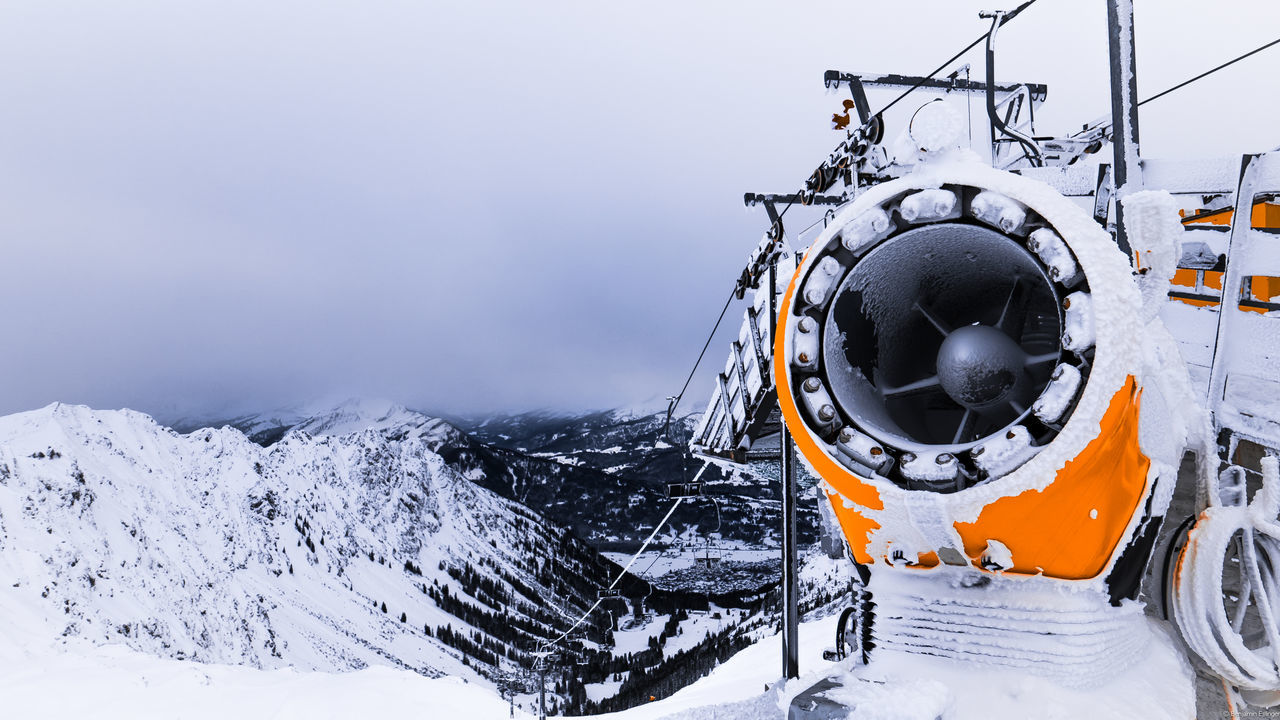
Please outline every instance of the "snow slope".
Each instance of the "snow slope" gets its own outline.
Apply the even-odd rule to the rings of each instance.
[[[377,666],[349,673],[301,672],[288,669],[261,670],[240,666],[193,663],[149,656],[119,644],[98,647],[79,637],[50,641],[43,630],[48,620],[34,612],[22,592],[6,586],[0,589],[0,615],[13,620],[0,626],[0,716],[37,719],[92,717],[104,720],[193,720],[235,717],[268,720],[316,720],[367,717],[465,717],[471,720],[496,720],[509,717],[510,707],[491,687],[453,677],[429,678],[409,671]],[[709,676],[664,700],[604,717],[645,720],[705,706],[748,701],[769,706],[774,696],[761,696],[765,684],[775,681],[780,663],[778,638],[775,634],[733,657]],[[833,632],[834,617],[801,626],[802,668],[829,667],[820,658],[820,644]],[[516,707],[515,718],[532,717]]]
[[[453,677],[433,678],[381,666],[348,673],[302,672],[200,664],[148,656],[120,645],[97,647],[78,637],[51,642],[36,630],[46,621],[32,613],[18,591],[0,587],[0,613],[13,621],[0,626],[0,697],[5,717],[60,719],[90,717],[106,720],[195,720],[234,717],[267,720],[318,720],[366,717],[465,717],[471,720],[498,720],[509,717],[510,707],[490,688]],[[1158,627],[1153,627],[1153,652],[1143,674],[1130,668],[1096,689],[1064,688],[1046,679],[975,665],[963,668],[941,660],[883,652],[867,669],[876,681],[863,687],[903,695],[896,714],[866,717],[920,718],[911,709],[943,709],[945,720],[1021,720],[1034,717],[1055,720],[1170,717],[1191,719],[1193,708],[1152,705],[1152,698],[1180,698],[1179,685],[1189,681],[1185,664],[1170,663],[1171,639]],[[728,660],[706,677],[664,699],[624,711],[596,717],[614,720],[761,720],[785,717],[779,703],[821,677],[845,670],[819,658],[834,632],[835,617],[803,623],[800,629],[800,665],[804,678],[778,688],[780,646],[777,634],[765,638]],[[514,717],[526,720],[532,716],[516,707]]]

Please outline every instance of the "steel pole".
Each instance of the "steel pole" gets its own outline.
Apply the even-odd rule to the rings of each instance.
[[[793,448],[790,434],[783,419],[780,432],[780,468],[782,516],[782,654],[783,676],[788,679],[798,677],[798,575],[797,541],[795,521],[796,485]],[[777,261],[776,257],[770,262],[768,275],[769,291],[770,341],[776,338],[779,322],[777,303],[778,287]],[[777,241],[781,242],[784,236],[781,225],[781,218],[771,200],[766,199],[764,203],[772,224],[777,227]],[[782,389],[776,387],[775,373],[775,392],[780,396]],[[779,361],[775,356],[774,363]]]
[[[539,668],[539,677],[540,681],[539,692],[539,716],[540,720],[546,720],[545,687],[545,682],[546,668],[544,664],[543,666]]]
[[[1123,201],[1128,195],[1141,189],[1143,184],[1139,153],[1138,110],[1132,0],[1107,0],[1108,36],[1111,88],[1112,137],[1114,157],[1113,174],[1115,190],[1117,245],[1132,258],[1132,252],[1124,226]]]
[[[781,479],[783,528],[782,533],[782,563],[783,567],[782,588],[783,619],[782,640],[784,677],[790,679],[798,677],[798,568],[796,522],[796,510],[797,488],[791,436],[784,422],[780,434],[781,447],[780,470]]]

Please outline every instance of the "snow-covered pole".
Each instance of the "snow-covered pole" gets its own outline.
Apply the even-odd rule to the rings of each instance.
[[[1112,139],[1114,156],[1113,173],[1115,190],[1117,243],[1124,253],[1132,255],[1123,220],[1123,201],[1129,195],[1142,189],[1143,184],[1139,152],[1138,113],[1132,0],[1107,0],[1109,57],[1110,63],[1112,123]]]

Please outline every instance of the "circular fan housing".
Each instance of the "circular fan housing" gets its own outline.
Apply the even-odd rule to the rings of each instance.
[[[825,246],[797,284],[790,337],[794,344],[788,376],[803,420],[852,470],[877,473],[913,490],[956,491],[1007,471],[1009,462],[991,462],[997,456],[1023,462],[1060,431],[1091,365],[1092,344],[1079,329],[1071,342],[1071,298],[1087,298],[1088,288],[1069,250],[1035,211],[1000,195],[961,185],[906,193],[851,222]]]

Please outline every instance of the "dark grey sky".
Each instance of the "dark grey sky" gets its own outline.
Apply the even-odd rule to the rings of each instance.
[[[975,12],[993,3],[945,0],[904,3],[482,2],[64,2],[41,0],[0,6],[0,338],[0,413],[28,409],[56,400],[175,414],[272,407],[334,394],[376,395],[442,411],[607,407],[676,392],[745,258],[766,225],[761,212],[742,209],[742,192],[796,188],[838,139],[827,123],[840,98],[823,94],[822,70],[924,73],[985,29]],[[1050,83],[1040,131],[1072,128],[1107,112],[1104,3],[1043,0],[1002,34],[1001,78]],[[1205,155],[1275,147],[1275,82],[1280,56],[1271,51],[1224,73],[1211,92],[1184,92],[1143,108],[1144,151],[1152,155]],[[1221,2],[1208,14],[1200,1],[1137,0],[1139,86],[1144,96],[1272,38],[1280,13],[1272,2]],[[741,308],[734,308],[722,337],[735,332]],[[707,370],[724,361],[717,341]],[[691,406],[702,402],[707,383],[699,382]]]

